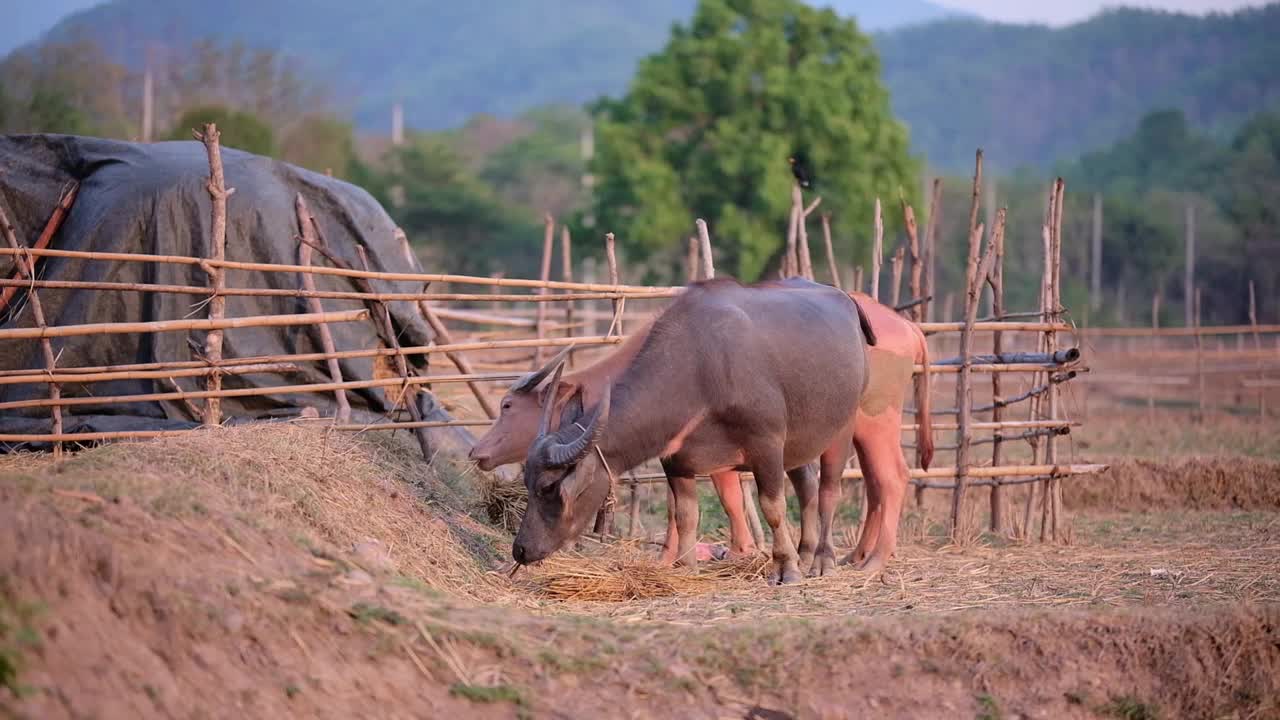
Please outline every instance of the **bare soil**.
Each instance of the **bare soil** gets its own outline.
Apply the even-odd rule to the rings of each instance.
[[[873,578],[851,571],[785,588],[767,588],[745,562],[728,569],[704,568],[699,581],[665,570],[672,595],[614,602],[586,602],[549,596],[538,580],[564,567],[553,563],[507,578],[510,535],[488,524],[484,501],[466,471],[441,461],[425,469],[398,440],[357,438],[287,426],[225,430],[84,451],[59,464],[37,457],[0,457],[0,715],[26,718],[119,717],[705,717],[709,718],[966,717],[1280,717],[1280,514],[1265,490],[1267,472],[1195,465],[1120,471],[1109,497],[1081,488],[1074,546],[1046,547],[987,537],[958,548],[924,533],[908,541],[888,573]],[[561,561],[629,568],[635,548],[612,547]],[[1201,474],[1211,475],[1214,500],[1188,489]],[[1124,493],[1137,494],[1144,513],[1123,512]]]

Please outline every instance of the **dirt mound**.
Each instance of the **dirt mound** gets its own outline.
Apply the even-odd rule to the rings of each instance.
[[[1093,477],[1074,479],[1064,483],[1065,500],[1069,508],[1123,511],[1142,511],[1164,509],[1207,510],[1280,510],[1280,462],[1234,457],[1211,457],[1175,461],[1127,460],[1113,463],[1108,471]]]
[[[457,469],[443,462],[423,469],[396,440],[373,440],[284,426],[213,431],[180,438],[96,448],[55,465],[45,458],[0,460],[0,717],[650,717],[679,713],[687,717],[1092,717],[1099,713],[1161,712],[1171,716],[1266,716],[1280,711],[1280,604],[1195,602],[1193,613],[1150,594],[1134,608],[1114,609],[1126,589],[1109,589],[1073,601],[1077,610],[1046,610],[1074,592],[1066,576],[1048,576],[1021,590],[997,583],[1000,565],[956,558],[949,574],[970,584],[975,608],[943,603],[926,615],[911,610],[927,590],[915,577],[946,551],[913,550],[897,574],[868,580],[852,573],[784,589],[737,577],[741,599],[676,594],[646,616],[635,604],[615,603],[615,617],[567,612],[568,603],[529,590],[500,572],[509,537],[479,522],[484,501]],[[756,613],[750,599],[786,607],[786,614]],[[841,583],[871,590],[841,595],[817,591]],[[867,603],[883,603],[886,615],[864,618]],[[992,610],[1018,592],[1028,601]],[[708,623],[708,607],[725,616]]]

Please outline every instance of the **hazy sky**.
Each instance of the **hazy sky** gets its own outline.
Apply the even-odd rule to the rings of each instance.
[[[1038,2],[1034,0],[931,0],[939,5],[966,10],[990,19],[1007,22],[1041,22],[1053,24],[1062,24],[1084,19],[1105,7],[1120,5],[1158,8],[1198,14],[1214,11],[1229,11],[1244,7],[1263,5],[1263,0],[1137,0],[1121,2],[1114,0],[1057,0],[1053,2]]]

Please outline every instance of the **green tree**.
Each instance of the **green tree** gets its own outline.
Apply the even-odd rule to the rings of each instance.
[[[690,24],[675,26],[665,50],[643,60],[627,95],[618,101],[603,100],[595,105],[597,151],[592,168],[598,180],[593,200],[601,231],[613,231],[632,255],[641,258],[682,247],[696,216],[709,221],[723,269],[744,279],[756,279],[784,245],[791,182],[787,157],[801,151],[814,163],[824,209],[833,213],[838,238],[869,235],[874,198],[878,195],[891,205],[902,189],[915,190],[915,163],[909,158],[907,132],[890,114],[888,96],[880,81],[880,64],[869,40],[849,21],[794,0],[701,0]],[[843,241],[842,255],[852,249]]]
[[[319,172],[330,170],[336,177],[347,179],[351,177],[356,159],[355,142],[350,124],[328,115],[314,114],[303,117],[284,137],[280,146],[280,159]]]
[[[205,123],[216,123],[220,132],[223,146],[230,147],[265,156],[274,156],[276,152],[274,134],[270,126],[253,114],[215,105],[208,105],[190,109],[184,112],[168,134],[167,139],[174,140],[188,140],[192,138],[192,130],[201,128]]]
[[[500,268],[523,274],[535,273],[538,230],[530,218],[524,217],[500,203],[489,189],[468,172],[455,150],[436,136],[418,135],[404,146],[391,150],[384,159],[382,173],[360,172],[354,177],[376,196],[412,241],[425,249],[424,260],[450,271],[481,275]]]

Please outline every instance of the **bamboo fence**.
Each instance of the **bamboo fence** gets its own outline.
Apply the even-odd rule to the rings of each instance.
[[[622,285],[613,235],[604,236],[610,282],[572,282],[569,237],[562,234],[562,281],[549,280],[555,221],[547,217],[540,280],[375,270],[348,267],[314,238],[304,199],[297,199],[301,249],[297,265],[230,261],[216,241],[208,257],[73,251],[9,242],[0,255],[13,257],[23,271],[14,279],[0,279],[0,287],[24,290],[34,310],[37,289],[176,294],[221,301],[230,296],[303,298],[310,313],[226,318],[222,302],[210,302],[209,318],[0,328],[0,341],[41,341],[100,333],[152,333],[185,330],[225,333],[248,327],[370,322],[384,346],[344,350],[324,341],[322,351],[239,358],[221,357],[221,336],[208,342],[198,359],[62,368],[46,357],[45,367],[0,371],[0,385],[47,386],[49,396],[0,402],[0,411],[46,409],[51,415],[50,433],[0,435],[3,443],[80,443],[131,438],[163,437],[188,431],[62,432],[62,420],[77,407],[178,400],[207,402],[198,420],[208,425],[222,422],[220,400],[237,396],[325,394],[337,400],[338,415],[323,421],[340,432],[413,431],[444,427],[487,428],[495,414],[489,393],[523,374],[522,366],[551,348],[573,345],[575,353],[604,349],[624,341],[623,324],[634,329],[643,315],[625,315],[626,301],[662,301],[682,293],[683,288]],[[990,239],[977,219],[981,166],[976,171],[963,321],[927,322],[937,241],[940,184],[936,182],[925,233],[917,238],[914,210],[902,201],[909,237],[904,249],[893,255],[893,296],[905,275],[910,289],[904,309],[929,335],[960,336],[959,357],[933,360],[931,374],[957,377],[955,408],[934,410],[936,415],[955,415],[955,422],[933,422],[934,430],[956,432],[954,465],[910,472],[918,489],[953,490],[952,527],[963,532],[961,506],[967,488],[990,487],[993,529],[1005,526],[1001,487],[1025,483],[1043,487],[1049,510],[1044,523],[1050,537],[1061,529],[1060,478],[1096,472],[1104,466],[1057,462],[1054,440],[1080,423],[1062,415],[1056,399],[1060,385],[1088,371],[1075,348],[1058,349],[1058,335],[1072,331],[1061,306],[1057,274],[1061,220],[1060,181],[1056,185],[1057,210],[1046,220],[1045,306],[1035,313],[1006,313],[1000,298],[990,319],[977,317],[978,298],[985,283],[1001,298],[1003,210],[997,213]],[[413,389],[456,383],[470,387],[483,418],[424,421],[413,402],[402,403],[410,416],[365,424],[351,422],[344,408],[349,391],[380,387],[403,398]],[[203,269],[210,278],[208,286],[42,280],[32,266],[42,257],[73,258],[88,262],[192,265]],[[821,198],[806,205],[797,191],[784,265],[788,274],[814,275],[806,226]],[[435,334],[434,345],[400,346],[391,323],[391,304],[406,303],[423,316]],[[706,223],[698,219],[688,246],[689,277],[715,278],[711,238]],[[387,357],[394,362],[395,376],[356,380],[342,377],[337,360]],[[155,392],[110,396],[87,395],[85,385],[123,379],[157,380]],[[1043,461],[1018,465],[1001,464],[1002,445],[1019,439],[1046,446]],[[223,213],[231,191],[221,186],[215,127],[201,133],[209,146],[215,214]],[[244,271],[301,276],[298,288],[255,288],[236,284]],[[374,282],[405,282],[417,285],[484,286],[491,292],[379,292]],[[419,374],[405,359],[434,353],[447,357],[458,372]],[[1044,338],[1039,353],[1006,353],[1002,343],[1017,332]],[[877,250],[869,263],[873,288],[877,293],[883,255],[883,220],[878,211],[872,224]],[[445,321],[492,327],[513,335],[452,337]],[[1014,397],[1002,397],[1000,379],[1012,373],[1032,377],[1032,388]],[[223,375],[257,375],[280,383],[227,389],[220,386]],[[828,215],[821,215],[824,247],[834,284],[840,282]],[[973,404],[974,375],[991,375],[994,401],[986,405]],[[289,376],[310,362],[323,367],[327,382],[289,383]],[[179,377],[204,377],[204,390],[168,390],[160,381]],[[319,291],[311,280],[317,275],[346,278],[355,289]],[[363,310],[324,311],[322,300],[359,301]],[[598,319],[611,321],[605,336],[575,333]],[[972,449],[992,443],[991,466],[980,467]],[[653,475],[638,473],[618,484],[634,487],[654,481]],[[1035,408],[1023,420],[1003,411],[1016,406]],[[566,303],[564,312],[553,316],[546,303]],[[989,333],[994,343],[989,354],[978,347]],[[844,477],[860,480],[861,471],[850,469]],[[468,303],[470,307],[446,307],[440,303]],[[599,520],[612,525],[612,509]],[[903,423],[902,431],[914,431],[915,423]],[[1255,323],[1246,332],[1267,332]],[[478,310],[480,302],[500,309]],[[991,411],[990,421],[973,418]]]

